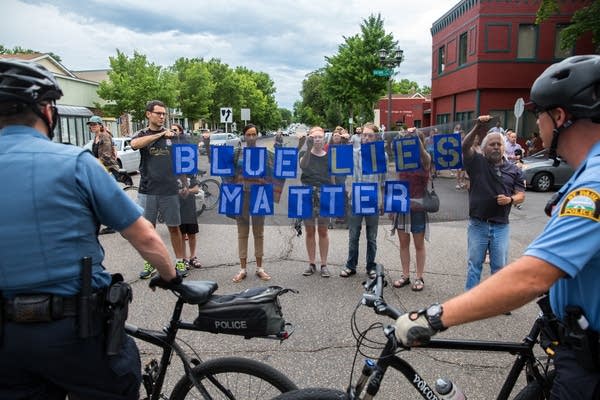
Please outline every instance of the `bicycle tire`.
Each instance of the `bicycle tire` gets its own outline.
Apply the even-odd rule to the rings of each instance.
[[[219,200],[220,192],[220,186],[219,182],[215,179],[211,178],[200,180],[199,184],[200,188],[204,191],[204,200],[205,210],[210,210],[214,209],[217,205]]]
[[[542,382],[535,380],[529,383],[515,396],[514,400],[545,400],[550,398],[545,396],[544,389],[544,385],[548,386],[547,387],[547,393],[552,386],[554,379],[555,374],[555,370],[551,370],[548,374],[547,378]]]
[[[348,395],[345,392],[338,390],[322,388],[306,388],[304,389],[296,390],[284,393],[270,400],[344,400],[348,399]]]
[[[210,399],[269,399],[282,393],[298,389],[295,384],[283,374],[270,366],[254,360],[236,357],[226,357],[206,361],[193,368],[192,373],[200,381],[211,396]],[[176,384],[170,397],[171,400],[198,399],[204,399],[197,389],[193,388],[193,384],[187,376],[183,376]],[[225,393],[210,380],[209,376],[216,378],[229,393]]]

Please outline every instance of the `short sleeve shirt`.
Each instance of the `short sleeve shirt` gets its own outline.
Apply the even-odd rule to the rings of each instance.
[[[562,319],[566,305],[582,307],[592,329],[600,332],[600,143],[596,143],[584,163],[574,174],[570,181],[561,188],[562,198],[554,209],[551,217],[543,231],[526,250],[524,254],[544,260],[565,272],[566,276],[555,283],[550,289],[550,298],[553,312]]]
[[[155,195],[176,195],[178,192],[178,179],[173,171],[172,150],[172,145],[178,143],[179,138],[170,138],[163,137],[143,148],[139,148],[141,157],[140,166],[141,175],[139,192],[144,194]],[[149,129],[144,129],[136,134],[132,139],[158,133]]]

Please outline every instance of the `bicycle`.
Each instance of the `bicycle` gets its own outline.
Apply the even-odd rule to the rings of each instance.
[[[125,323],[125,332],[132,337],[162,348],[162,354],[159,361],[153,359],[145,366],[142,378],[142,382],[149,400],[167,399],[162,390],[167,370],[174,352],[180,359],[184,369],[184,374],[176,384],[168,398],[172,400],[191,399],[195,398],[215,400],[220,399],[266,399],[284,392],[297,389],[296,385],[283,374],[270,366],[254,360],[237,357],[227,357],[202,361],[198,354],[192,349],[194,356],[190,357],[176,341],[179,329],[197,331],[202,330],[192,323],[181,321],[181,313],[185,304],[202,306],[209,301],[218,287],[216,282],[208,281],[185,281],[169,289],[178,297],[169,324],[160,331],[149,330]],[[289,332],[284,331],[272,338],[282,340],[287,339]]]
[[[204,210],[212,210],[217,206],[219,199],[221,187],[220,183],[216,179],[212,178],[204,178],[202,177],[208,173],[204,170],[198,170],[196,178],[198,182],[199,187],[204,194],[203,199],[203,203],[202,207],[197,207],[197,216],[201,215]]]
[[[357,336],[356,314],[361,304],[373,309],[376,314],[386,316],[395,320],[403,313],[385,302],[382,295],[386,283],[382,265],[377,265],[376,278],[365,283],[366,292],[354,312],[352,318],[352,329],[357,342],[355,358],[350,377],[350,384],[346,392],[334,389],[318,388],[302,389],[281,394],[271,400],[364,400],[373,399],[378,392],[389,367],[401,372],[424,399],[440,399],[433,389],[399,353],[410,349],[397,342],[393,326],[388,326],[383,329],[387,341],[377,360],[366,359],[360,376],[354,385],[352,382],[358,354],[364,355],[359,348],[366,339],[366,334],[373,329],[384,327],[381,323],[375,324]],[[541,310],[528,334],[521,343],[511,342],[440,339],[431,339],[425,348],[436,349],[496,352],[505,352],[518,355],[496,399],[503,400],[508,399],[524,367],[527,385],[516,395],[515,400],[547,399],[554,379],[554,371],[552,358],[553,348],[557,343],[554,333],[557,320],[551,310],[547,295],[537,300]],[[536,344],[540,345],[549,356],[545,361],[535,356],[533,350]]]

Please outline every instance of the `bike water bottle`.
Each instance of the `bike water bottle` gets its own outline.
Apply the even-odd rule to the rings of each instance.
[[[440,395],[440,400],[466,400],[466,397],[460,388],[454,384],[448,379],[440,378],[436,380],[435,387],[436,392]]]

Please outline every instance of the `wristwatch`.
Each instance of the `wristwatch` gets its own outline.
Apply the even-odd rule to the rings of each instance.
[[[425,315],[431,327],[435,330],[440,332],[448,329],[442,324],[441,317],[443,313],[443,309],[442,305],[438,303],[434,303],[427,308],[425,312]]]

